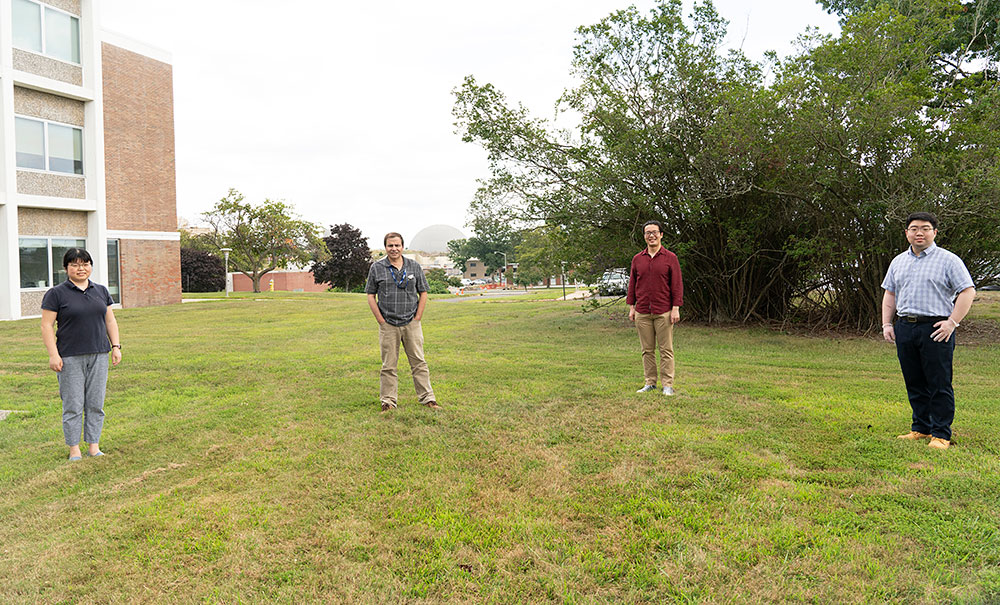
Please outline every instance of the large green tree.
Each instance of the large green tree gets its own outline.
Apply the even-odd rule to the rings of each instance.
[[[559,101],[582,118],[578,130],[560,130],[509,103],[494,86],[469,78],[455,91],[457,123],[464,140],[480,144],[488,151],[493,174],[471,205],[475,216],[505,216],[508,223],[557,231],[573,244],[565,249],[593,274],[606,267],[624,266],[640,247],[639,226],[653,217],[666,222],[664,244],[679,254],[685,277],[688,315],[711,320],[784,320],[796,313],[820,321],[866,329],[878,321],[879,282],[890,257],[904,247],[901,222],[907,211],[931,209],[942,215],[942,242],[966,258],[977,278],[997,269],[1000,252],[998,193],[996,82],[986,77],[957,79],[940,41],[963,15],[957,1],[912,0],[923,8],[903,12],[886,3],[846,16],[840,37],[805,36],[801,53],[755,65],[738,52],[720,53],[726,24],[706,1],[685,21],[680,0],[667,0],[645,15],[632,8],[614,13],[596,25],[581,28],[572,67],[580,83]]]
[[[284,269],[291,265],[304,266],[311,261],[324,259],[329,256],[319,236],[321,230],[319,226],[294,216],[292,207],[280,201],[265,200],[259,204],[244,202],[244,196],[233,188],[210,211],[203,213],[203,217],[212,229],[211,233],[199,237],[217,251],[230,247],[230,269],[239,271],[252,280],[254,292],[260,292],[260,280],[266,274],[277,269]]]
[[[791,199],[813,226],[814,233],[799,240],[798,251],[811,260],[801,302],[825,320],[864,329],[877,322],[881,280],[892,257],[904,249],[903,220],[913,210],[932,210],[942,219],[938,243],[962,256],[978,279],[997,269],[1000,247],[995,226],[1000,220],[1000,188],[996,106],[998,89],[995,82],[979,78],[956,87],[948,76],[952,69],[939,42],[951,34],[962,13],[953,1],[909,2],[905,13],[889,2],[856,12],[844,20],[840,38],[819,41],[811,51],[780,63],[772,92],[782,115],[771,138],[785,167],[768,186]]]
[[[504,253],[506,253],[508,262],[514,262],[513,254],[517,239],[516,234],[504,234],[498,237],[495,233],[490,237],[476,235],[470,238],[448,241],[448,257],[464,272],[466,268],[466,262],[473,257],[482,261],[486,266],[488,274],[500,270],[504,265]]]
[[[681,1],[663,2],[646,16],[633,8],[618,11],[596,25],[581,28],[572,68],[582,84],[565,94],[560,102],[582,117],[578,131],[561,131],[509,104],[492,84],[481,85],[470,76],[456,92],[455,114],[464,139],[482,144],[488,150],[494,177],[483,187],[472,211],[482,214],[503,208],[527,223],[542,224],[561,232],[572,245],[565,248],[567,261],[576,263],[584,274],[599,275],[605,268],[627,266],[631,257],[642,248],[641,225],[653,217],[666,223],[664,243],[680,255],[689,289],[686,298],[692,316],[726,320],[781,316],[795,284],[797,265],[786,249],[797,230],[792,209],[771,204],[771,197],[753,186],[759,172],[777,169],[767,162],[768,100],[761,95],[763,72],[737,52],[723,57],[718,51],[725,35],[725,23],[708,3],[696,6],[691,26],[684,22]]]
[[[569,256],[570,247],[566,246],[561,234],[543,227],[522,231],[520,241],[514,250],[518,264],[515,283],[526,287],[543,281],[547,281],[553,276],[560,275],[562,270],[562,260]]]

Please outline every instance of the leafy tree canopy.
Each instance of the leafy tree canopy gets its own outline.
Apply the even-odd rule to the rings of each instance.
[[[515,249],[515,253],[518,263],[516,282],[520,285],[527,286],[546,280],[552,276],[559,275],[562,270],[562,260],[569,256],[569,248],[559,232],[553,232],[542,227],[528,229],[522,232],[520,241]]]
[[[448,256],[462,271],[466,271],[466,262],[473,257],[480,260],[486,265],[487,273],[492,273],[501,269],[504,263],[503,251],[508,254],[508,262],[513,262],[512,254],[513,248],[510,243],[493,241],[483,238],[474,236],[466,239],[448,241]]]
[[[187,247],[181,247],[180,252],[181,276],[181,284],[184,292],[217,292],[225,289],[226,278],[223,260],[212,254],[198,249]]]
[[[949,69],[968,69],[972,62],[980,59],[994,63],[1000,59],[1000,3],[996,0],[979,0],[928,2],[920,0],[819,0],[820,4],[830,13],[842,16],[845,22],[851,17],[862,13],[875,11],[882,5],[900,14],[916,18],[922,21],[943,16],[952,20],[954,24],[936,40],[936,49],[941,55],[935,60]],[[997,75],[995,71],[991,76],[995,79]],[[987,66],[981,63],[980,68]]]
[[[202,214],[213,232],[199,237],[215,250],[231,248],[229,259],[230,268],[241,272],[252,280],[254,292],[260,292],[260,279],[273,270],[286,268],[292,264],[302,266],[312,260],[322,260],[328,255],[319,236],[320,229],[317,225],[297,218],[292,212],[292,208],[281,201],[266,200],[257,205],[244,201],[244,196],[234,189],[230,189],[227,195],[218,202],[212,210]]]
[[[942,218],[941,244],[964,257],[977,279],[1000,271],[1000,160],[997,79],[968,75],[956,54],[940,45],[964,16],[963,5],[953,0],[909,0],[906,11],[893,4],[864,5],[846,15],[838,38],[808,32],[797,55],[756,64],[737,51],[720,52],[726,25],[709,2],[699,3],[685,19],[680,0],[665,0],[645,15],[633,8],[615,12],[597,24],[580,28],[572,69],[580,84],[562,95],[560,106],[580,116],[579,128],[563,130],[508,102],[500,91],[469,76],[455,91],[454,115],[463,140],[485,147],[493,175],[480,189],[470,208],[473,217],[519,230],[539,228],[558,239],[561,255],[589,275],[624,265],[642,247],[641,224],[655,218],[665,223],[664,244],[679,255],[685,277],[687,316],[719,321],[785,320],[794,314],[825,323],[867,328],[878,323],[881,276],[892,257],[905,247],[901,222],[911,210],[932,210]],[[996,73],[996,63],[987,60],[981,74]]]
[[[367,240],[362,235],[360,230],[349,224],[345,223],[330,227],[330,235],[322,239],[329,256],[325,260],[314,262],[312,269],[315,283],[328,283],[333,287],[343,288],[346,292],[365,281],[372,262],[372,257]]]

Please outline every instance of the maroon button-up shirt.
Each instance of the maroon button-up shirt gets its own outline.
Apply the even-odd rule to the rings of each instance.
[[[626,301],[630,305],[634,305],[636,312],[644,314],[661,314],[669,312],[672,308],[683,306],[683,288],[681,272],[677,256],[662,246],[655,256],[649,256],[648,249],[644,249],[633,257],[631,265],[630,276]]]

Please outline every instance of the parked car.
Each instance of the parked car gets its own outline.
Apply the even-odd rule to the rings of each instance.
[[[604,296],[624,296],[627,292],[629,280],[629,274],[626,268],[615,268],[606,270],[597,283],[597,290],[599,295]]]
[[[991,280],[987,280],[987,284],[979,287],[978,290],[987,291],[1000,291],[1000,275],[996,275]]]

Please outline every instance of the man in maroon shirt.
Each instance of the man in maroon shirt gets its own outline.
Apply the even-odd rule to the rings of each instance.
[[[674,363],[672,340],[672,326],[680,320],[679,308],[682,304],[683,294],[682,278],[677,256],[661,246],[663,230],[660,221],[647,221],[643,226],[643,234],[647,247],[633,257],[626,301],[629,306],[629,319],[636,324],[642,350],[645,386],[636,392],[641,393],[656,390],[657,379],[656,348],[660,350],[660,376],[664,395],[673,395]]]

